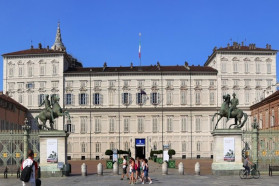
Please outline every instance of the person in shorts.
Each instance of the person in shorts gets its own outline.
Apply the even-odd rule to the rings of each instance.
[[[143,167],[142,178],[142,184],[145,184],[145,180],[148,179],[150,185],[151,183],[152,185],[152,181],[151,178],[150,178],[148,173],[149,169],[148,164],[148,160],[146,159],[144,159]]]
[[[126,174],[127,179],[129,179],[128,172],[127,174],[127,169],[128,165],[127,167],[127,162],[124,156],[123,157],[123,161],[122,166],[123,170],[121,179],[122,181],[124,177]]]
[[[141,167],[141,163],[139,157],[137,157],[136,160],[135,164],[136,176],[136,180],[140,179],[141,181],[141,169],[140,171]]]

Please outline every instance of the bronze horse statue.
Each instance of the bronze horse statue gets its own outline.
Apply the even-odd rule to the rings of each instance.
[[[230,125],[229,128],[230,128],[235,125],[235,128],[239,128],[239,129],[243,127],[246,121],[247,121],[248,115],[245,113],[240,109],[236,108],[237,109],[232,110],[230,117],[235,119],[235,123]],[[212,118],[212,122],[214,121],[214,117],[217,115],[221,116],[220,117],[217,121],[216,126],[215,124],[215,129],[217,128],[218,122],[222,119],[220,118],[225,117],[227,118],[228,116],[230,100],[230,95],[228,94],[223,96],[224,101],[219,112],[220,113],[215,113],[213,117]],[[244,119],[242,123],[241,124],[241,120],[244,115]]]
[[[53,125],[54,121],[52,120],[50,111],[48,111],[45,109],[42,111],[35,117],[35,121],[36,121],[39,128],[40,129],[54,130]],[[53,114],[53,118],[55,119],[61,116],[66,116],[70,121],[70,116],[68,112],[69,111],[62,111],[64,110],[60,107],[59,102],[60,98],[58,96],[54,95],[52,95],[51,98],[51,102]],[[46,124],[47,120],[49,120],[50,126],[51,127],[47,127]],[[38,120],[39,118],[42,123],[42,125],[39,124]]]

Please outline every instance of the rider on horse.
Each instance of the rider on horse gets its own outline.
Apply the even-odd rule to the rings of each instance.
[[[237,110],[237,105],[239,104],[239,100],[235,97],[236,95],[237,94],[233,93],[233,100],[232,98],[230,102],[231,106],[229,109],[227,120],[228,121],[230,117],[232,110],[233,112],[236,108]]]
[[[45,105],[45,110],[49,112],[50,112],[51,118],[53,122],[54,120],[52,107],[51,109],[51,105],[49,99],[49,95],[47,95],[46,94],[45,99],[40,105],[41,107],[44,103]]]

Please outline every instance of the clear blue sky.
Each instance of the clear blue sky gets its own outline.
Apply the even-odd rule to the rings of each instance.
[[[85,67],[92,66],[102,66],[105,61],[111,66],[127,66],[132,61],[135,65],[139,64],[138,54],[139,32],[142,32],[142,65],[155,64],[158,60],[163,65],[182,65],[186,59],[192,65],[203,65],[215,46],[220,47],[225,45],[231,40],[240,42],[246,40],[245,44],[254,43],[259,47],[265,47],[266,43],[271,44],[273,49],[279,49],[279,0],[235,0],[231,1],[223,0],[128,0],[89,0],[68,0],[26,1],[10,0],[6,1],[2,0],[0,4],[0,50],[1,54],[30,48],[31,39],[36,48],[39,42],[45,47],[54,43],[57,25],[57,21],[61,21],[61,28],[62,38],[68,52],[81,61]],[[1,91],[3,82],[2,77],[3,66],[1,63],[0,86]]]

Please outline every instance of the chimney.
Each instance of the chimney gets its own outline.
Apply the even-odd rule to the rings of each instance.
[[[228,42],[227,46],[228,50],[230,48],[230,44]]]
[[[244,42],[242,40],[241,45],[242,46],[244,46]]]
[[[216,51],[217,49],[216,45],[213,49],[213,51]]]
[[[252,47],[252,44],[249,44],[249,51]]]
[[[40,49],[42,49],[42,44],[40,42],[38,45],[39,50]]]
[[[187,68],[189,65],[187,61],[185,61],[184,66]]]
[[[31,45],[31,49],[33,49],[33,45]]]
[[[130,67],[132,70],[133,66],[133,62],[131,62]]]

